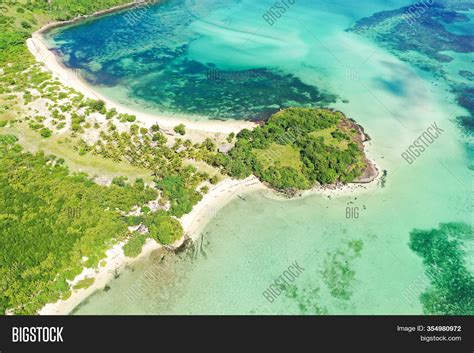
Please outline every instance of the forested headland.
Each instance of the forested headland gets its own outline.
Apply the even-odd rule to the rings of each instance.
[[[365,172],[374,173],[373,167],[365,156],[363,143],[366,137],[359,126],[347,118],[340,112],[324,109],[291,108],[275,114],[263,125],[253,130],[243,130],[237,136],[235,147],[226,155],[217,155],[209,160],[210,164],[219,165],[230,175],[239,178],[243,178],[253,174],[273,188],[284,191],[309,189],[317,185],[356,182]]]
[[[76,1],[57,0],[25,1],[0,4],[0,143],[0,313],[33,314],[46,303],[67,298],[71,292],[69,282],[86,267],[99,267],[106,251],[119,241],[126,241],[125,254],[131,257],[139,255],[147,237],[165,245],[171,244],[184,236],[179,218],[190,212],[212,186],[225,177],[244,178],[252,174],[273,188],[285,191],[308,189],[318,184],[346,183],[356,181],[367,171],[368,163],[363,150],[363,138],[359,127],[341,113],[323,109],[290,109],[277,113],[261,126],[222,137],[232,147],[228,153],[220,151],[221,142],[212,137],[197,142],[188,137],[188,129],[180,125],[175,127],[174,137],[157,124],[147,129],[138,122],[136,116],[119,112],[99,100],[88,99],[70,87],[65,87],[39,64],[28,51],[25,42],[34,31],[51,21],[66,20],[129,2],[128,0]],[[72,171],[67,159],[80,159],[86,164],[93,160],[138,168],[145,171],[150,179],[115,177],[106,185],[99,185],[94,176]],[[46,154],[36,146],[44,144],[55,147],[56,155]],[[90,281],[78,283],[76,288],[90,285]],[[25,130],[31,134],[22,137]]]

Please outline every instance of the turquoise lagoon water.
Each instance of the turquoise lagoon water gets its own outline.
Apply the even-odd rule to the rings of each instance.
[[[352,24],[348,16],[332,16],[332,10],[347,12],[346,6],[341,3],[315,8],[310,11],[305,10],[314,7],[310,1],[300,1],[277,26],[269,26],[262,18],[262,14],[270,7],[271,2],[232,2],[233,10],[229,11],[229,1],[211,0],[201,2],[190,0],[176,0],[137,11],[125,12],[50,33],[47,40],[60,51],[66,64],[81,71],[85,78],[101,92],[118,102],[146,111],[185,114],[194,119],[246,119],[257,120],[265,117],[282,107],[300,105],[304,106],[327,105],[339,99],[334,93],[326,91],[321,77],[307,76],[305,71],[314,72],[312,55],[324,49],[317,37],[329,35],[336,28]],[[353,18],[371,13],[363,2],[355,13],[350,13]],[[332,24],[328,26],[314,22],[315,16]],[[318,28],[317,33],[306,28]]]
[[[465,112],[457,105],[446,84],[400,60],[363,37],[344,31],[362,17],[409,4],[405,1],[298,1],[271,27],[261,17],[272,3],[245,1],[202,1],[198,7],[194,1],[172,1],[150,8],[140,23],[133,26],[123,24],[123,14],[117,14],[53,33],[51,40],[64,54],[68,65],[81,68],[93,84],[114,99],[145,109],[197,114],[192,118],[256,118],[284,105],[328,105],[340,109],[363,125],[372,139],[366,147],[380,169],[388,171],[386,183],[352,195],[330,199],[317,195],[291,200],[279,200],[265,192],[254,192],[232,201],[221,210],[209,210],[209,222],[202,233],[201,242],[176,255],[155,255],[128,268],[103,291],[96,292],[75,310],[76,314],[386,314],[414,314],[424,312],[418,295],[430,285],[423,259],[409,248],[409,234],[413,229],[436,229],[439,223],[458,222],[473,223],[471,158],[466,151],[466,142],[454,119]],[[434,121],[444,131],[437,141],[410,166],[400,155]],[[262,293],[296,260],[305,271],[270,304]],[[463,260],[470,271],[474,270],[472,241],[462,241]],[[447,70],[455,72],[455,66],[465,67],[467,58],[465,54],[454,57]],[[211,67],[225,76],[216,82],[205,77]],[[346,218],[347,207],[358,207],[359,218]],[[410,291],[420,280],[424,287]],[[258,73],[251,77],[245,74],[253,71]]]

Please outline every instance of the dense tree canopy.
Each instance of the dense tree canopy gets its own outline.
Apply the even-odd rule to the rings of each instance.
[[[222,165],[230,175],[241,178],[248,176],[252,173],[273,187],[284,190],[293,189],[309,189],[317,183],[328,184],[339,182],[347,183],[355,180],[366,167],[362,148],[360,142],[356,140],[359,135],[355,124],[351,122],[341,113],[323,109],[292,108],[275,114],[263,125],[251,131],[243,130],[238,134],[235,148],[231,150],[228,156],[218,155],[209,157],[210,162],[216,165]]]
[[[15,143],[16,139],[13,135],[0,135],[0,240],[0,313],[11,307],[18,313],[32,313],[47,302],[56,300],[69,291],[66,279],[71,280],[82,271],[83,266],[96,267],[114,241],[127,236],[127,224],[121,216],[123,212],[129,212],[135,205],[142,205],[157,198],[156,190],[148,187],[144,188],[142,184],[104,187],[95,183],[85,174],[70,174],[63,161],[53,156],[46,156],[42,153],[33,154],[23,152],[21,147]],[[168,216],[160,214],[160,220]]]
[[[363,168],[361,148],[354,139],[354,133],[342,114],[325,110],[303,109],[290,109],[275,115],[264,125],[252,131],[244,130],[236,136],[229,136],[228,143],[237,142],[228,155],[218,152],[215,142],[207,138],[201,145],[178,137],[171,148],[157,124],[149,130],[134,123],[137,117],[108,109],[103,101],[88,100],[74,90],[64,87],[36,64],[24,44],[32,32],[51,20],[64,20],[128,2],[128,0],[71,1],[66,0],[12,2],[7,5],[7,11],[0,14],[0,67],[2,74],[0,81],[0,97],[6,104],[0,105],[0,126],[30,128],[46,139],[70,126],[70,138],[78,155],[85,156],[89,154],[147,169],[153,175],[156,188],[149,188],[141,178],[132,182],[118,176],[109,187],[98,185],[85,174],[71,174],[62,159],[40,153],[33,154],[24,152],[13,135],[0,135],[0,297],[0,313],[10,309],[17,313],[34,313],[46,303],[68,297],[70,290],[68,282],[81,272],[84,266],[95,267],[115,241],[127,239],[125,251],[128,256],[137,256],[148,236],[163,244],[172,244],[183,235],[183,230],[177,218],[189,213],[208,188],[207,182],[214,184],[222,177],[218,172],[240,178],[253,174],[277,189],[306,189],[317,183],[348,182],[354,180]],[[14,101],[27,104],[38,99],[47,101],[48,115],[21,111],[18,118],[9,113]],[[100,139],[88,144],[80,135],[91,128],[100,129]],[[206,172],[199,171],[190,161],[205,160],[217,168],[206,167]],[[128,226],[146,225],[150,234],[129,233]],[[154,213],[145,204],[158,198],[162,209]],[[95,114],[103,114],[106,126],[101,126],[90,118]],[[141,215],[127,216],[134,206],[141,207]],[[176,133],[186,135],[185,126],[177,126]],[[113,120],[126,124],[126,129],[118,129]]]

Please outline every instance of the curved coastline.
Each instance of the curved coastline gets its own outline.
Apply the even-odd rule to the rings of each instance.
[[[122,271],[127,267],[139,260],[149,257],[153,253],[162,249],[170,251],[175,251],[185,244],[187,240],[196,241],[200,236],[202,230],[209,221],[226,205],[238,196],[254,191],[267,189],[257,178],[253,176],[243,180],[226,179],[215,185],[209,191],[197,205],[196,204],[191,212],[180,219],[184,230],[184,236],[171,246],[163,246],[159,244],[154,240],[148,239],[141,252],[137,257],[131,258],[125,256],[123,249],[125,242],[118,243],[111,249],[106,252],[105,266],[94,268],[84,268],[82,273],[75,277],[70,283],[71,287],[85,278],[94,278],[94,282],[91,286],[77,290],[73,290],[69,298],[52,303],[46,304],[42,309],[38,311],[38,315],[66,315],[73,311],[75,307],[95,292],[102,289]]]
[[[180,124],[184,124],[188,129],[205,132],[216,133],[236,133],[246,128],[251,129],[255,128],[258,124],[254,122],[246,121],[219,121],[215,120],[201,121],[194,121],[183,116],[146,113],[127,107],[104,96],[98,92],[90,85],[75,71],[70,69],[63,64],[60,58],[51,51],[45,43],[43,34],[54,27],[55,28],[61,25],[68,25],[62,22],[60,23],[50,24],[36,32],[27,41],[27,46],[29,50],[35,58],[37,62],[43,63],[48,70],[64,85],[70,87],[84,95],[85,97],[98,100],[103,100],[109,108],[115,108],[120,113],[135,115],[142,124],[149,127],[157,123],[165,128],[171,129]],[[81,16],[80,20],[85,19]]]
[[[289,197],[269,188],[253,176],[244,180],[226,179],[214,186],[194,208],[191,212],[180,219],[186,235],[167,250],[177,249],[188,239],[194,241],[198,239],[201,231],[218,211],[238,196],[255,191],[265,191],[266,196],[274,199],[285,200]],[[86,269],[71,282],[71,286],[83,279],[89,277],[94,277],[94,282],[90,287],[73,291],[68,299],[46,304],[37,314],[44,315],[67,315],[78,305],[96,291],[103,289],[109,281],[113,280],[115,275],[136,261],[147,257],[163,247],[152,240],[148,240],[139,256],[132,258],[126,257],[122,248],[125,243],[118,244],[108,251],[105,266],[94,269]],[[39,62],[47,62],[47,67],[61,78],[61,83],[74,88],[88,97],[95,99],[103,99],[106,103],[119,111],[131,114],[135,114],[142,123],[150,126],[157,122],[161,125],[166,127],[184,123],[191,129],[208,132],[237,132],[245,128],[253,128],[257,124],[237,122],[193,122],[172,118],[148,116],[118,105],[100,96],[89,87],[79,78],[67,79],[68,73],[67,68],[61,66],[54,54],[45,47],[41,49],[48,60],[44,60],[43,54],[34,51],[36,46],[34,39],[28,39],[28,46]],[[379,172],[369,181],[344,185],[332,185],[324,187],[318,187],[298,193],[297,197],[307,197],[316,194],[329,198],[340,197],[368,191],[367,185],[375,186]]]
[[[83,16],[67,21],[51,23],[45,26],[33,34],[31,38],[27,40],[27,46],[38,62],[42,63],[64,85],[72,88],[89,98],[103,100],[109,108],[116,108],[118,112],[136,115],[141,124],[148,127],[156,123],[166,128],[172,128],[179,124],[186,124],[187,129],[213,133],[236,133],[245,128],[252,129],[256,127],[257,123],[245,121],[203,121],[199,122],[176,116],[156,115],[137,111],[115,102],[100,94],[73,70],[66,67],[58,56],[49,49],[44,40],[44,34],[55,28],[73,24],[88,19],[102,16],[137,6],[136,2],[132,2],[87,16]],[[198,239],[202,230],[213,218],[219,210],[240,195],[256,191],[264,191],[268,197],[280,200],[288,199],[288,197],[268,187],[253,176],[243,180],[226,179],[214,186],[193,209],[190,213],[180,219],[185,232],[185,236],[167,249],[172,251],[183,245],[186,240],[190,239],[194,241]],[[93,269],[86,269],[71,282],[71,286],[85,278],[92,277],[96,280],[89,288],[74,290],[68,299],[46,304],[38,313],[42,315],[64,315],[69,313],[80,303],[96,291],[101,290],[123,269],[138,260],[149,256],[155,251],[164,247],[152,240],[148,240],[139,256],[132,258],[126,257],[122,249],[124,242],[118,244],[108,251],[104,266]],[[345,185],[341,184],[315,188],[297,193],[296,197],[306,197],[316,194],[329,198],[347,196],[356,192],[365,192],[369,189],[361,184],[375,186],[377,180],[380,176],[374,162],[369,158],[375,172],[366,180]],[[369,141],[363,129],[358,124],[364,142]]]
[[[377,172],[370,181],[358,182],[347,184],[335,184],[322,187],[317,186],[309,190],[300,191],[291,197],[271,188],[263,183],[254,175],[242,180],[227,178],[212,187],[199,203],[194,206],[191,212],[179,218],[185,232],[183,237],[170,246],[162,246],[152,239],[148,239],[140,254],[133,258],[126,257],[123,250],[125,242],[121,242],[106,252],[105,266],[94,268],[84,268],[83,272],[70,282],[71,287],[85,278],[94,278],[94,282],[90,287],[72,291],[71,296],[65,300],[59,300],[53,303],[46,304],[37,314],[42,315],[66,315],[73,311],[79,304],[95,292],[101,290],[123,270],[137,261],[149,257],[155,252],[161,250],[174,251],[184,246],[186,241],[190,240],[194,242],[198,240],[205,226],[216,217],[221,209],[237,198],[252,192],[262,192],[266,198],[281,201],[290,201],[298,198],[302,199],[315,195],[319,195],[330,200],[334,198],[352,196],[372,191],[378,186],[381,175],[372,159],[368,157]]]
[[[125,242],[121,242],[106,252],[105,266],[94,268],[84,268],[83,272],[70,282],[71,286],[86,278],[94,277],[94,282],[90,287],[74,290],[69,298],[45,305],[37,314],[42,315],[68,315],[82,302],[95,292],[104,289],[106,285],[126,268],[136,262],[151,256],[154,252],[162,250],[174,251],[182,247],[188,239],[194,242],[198,240],[204,227],[217,216],[219,211],[236,198],[252,192],[261,192],[270,199],[281,201],[290,201],[296,198],[305,198],[315,195],[319,195],[330,200],[334,198],[351,196],[371,191],[377,187],[380,174],[379,172],[372,181],[363,183],[339,184],[322,187],[316,187],[310,190],[302,191],[293,197],[289,197],[267,186],[254,176],[241,180],[228,178],[213,186],[198,204],[194,206],[191,212],[183,216],[180,220],[184,230],[184,236],[171,246],[162,246],[152,239],[148,239],[140,254],[133,258],[126,257],[123,250]]]

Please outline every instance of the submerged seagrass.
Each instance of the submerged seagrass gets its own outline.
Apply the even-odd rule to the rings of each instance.
[[[260,18],[268,8],[264,1],[226,1],[225,9],[214,5],[217,1],[202,1],[200,11],[193,11],[192,27],[199,35],[188,44],[190,56],[203,65],[214,63],[219,70],[250,70],[268,66],[293,75],[306,84],[323,87],[348,102],[333,105],[361,124],[373,138],[366,146],[366,150],[387,173],[384,189],[376,187],[367,192],[361,184],[354,194],[335,193],[337,197],[326,198],[319,195],[281,202],[261,192],[243,195],[213,215],[199,243],[185,255],[167,257],[160,268],[160,281],[147,283],[134,301],[129,301],[126,296],[156,261],[146,259],[121,275],[119,279],[110,283],[111,291],[99,291],[77,310],[77,314],[170,314],[419,314],[426,310],[421,294],[429,290],[424,261],[410,247],[410,233],[415,229],[434,229],[441,221],[460,220],[472,224],[472,197],[468,191],[471,186],[473,148],[467,149],[460,130],[452,121],[453,116],[466,115],[449,92],[452,86],[431,69],[421,70],[437,61],[416,44],[407,52],[412,60],[403,61],[379,47],[385,43],[347,32],[359,20],[383,11],[394,10],[409,5],[411,1],[361,0],[300,0],[272,27]],[[435,120],[446,131],[441,140],[412,167],[399,156],[409,143]],[[307,270],[271,304],[261,294],[289,264],[296,260]],[[468,77],[473,56],[448,52],[453,61],[441,65],[448,72]],[[463,246],[470,251],[456,253],[464,262],[466,271],[472,272],[472,240],[464,239]],[[443,241],[424,250],[427,255],[449,253],[452,246]],[[291,165],[296,152],[282,146],[273,146],[282,156],[280,163]],[[406,289],[422,280],[428,285],[408,300],[403,295]],[[455,307],[457,295],[447,297],[439,312]],[[438,295],[447,287],[443,277],[440,283],[433,284]],[[407,34],[405,27],[402,32],[388,31],[387,38]],[[347,209],[358,210],[357,217],[348,217]],[[430,31],[430,21],[426,21],[424,31]],[[228,100],[222,100],[224,111]]]
[[[232,47],[209,47],[207,55],[214,55],[214,58],[202,58],[200,51],[196,52],[195,43],[203,39],[200,28],[195,26],[195,16],[190,11],[188,1],[177,0],[146,7],[139,21],[131,23],[128,12],[122,12],[91,21],[53,30],[47,37],[68,67],[79,70],[89,83],[104,91],[109,98],[135,105],[140,109],[161,112],[199,116],[200,118],[261,120],[282,108],[294,106],[324,106],[336,101],[336,97],[317,87],[313,81],[309,84],[274,62],[243,65],[233,58],[233,51],[239,51],[241,47],[250,49],[252,43],[237,37],[241,36],[239,28],[223,27],[219,24],[206,24],[223,37],[239,41]],[[255,33],[256,41],[266,38]]]

